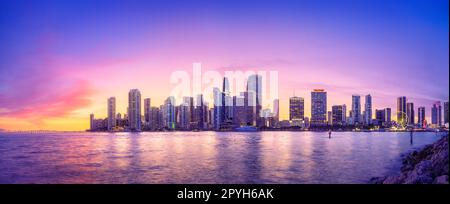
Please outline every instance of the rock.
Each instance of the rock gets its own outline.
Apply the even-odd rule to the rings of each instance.
[[[385,177],[373,177],[372,179],[371,177],[370,183],[373,184],[383,184],[383,181],[387,178]]]
[[[406,172],[412,170],[413,170],[414,167],[413,166],[409,164],[405,164],[405,165],[401,167],[401,172]]]
[[[439,140],[432,144],[424,147],[419,151],[414,151],[404,157],[402,161],[401,174],[397,176],[376,177],[371,179],[369,183],[378,184],[433,184],[448,184],[449,164],[449,147],[448,145],[449,135],[443,137]]]
[[[401,181],[398,176],[388,176],[383,182],[382,184],[397,184],[401,183]]]
[[[435,178],[433,183],[436,184],[449,184],[449,180],[447,179],[449,179],[448,175],[443,175]]]
[[[419,175],[425,174],[429,172],[431,169],[432,171],[432,162],[429,160],[424,160],[420,162],[414,167],[413,172],[414,173],[418,174]]]
[[[433,183],[433,178],[429,175],[421,175],[413,174],[405,179],[404,184],[429,184]]]

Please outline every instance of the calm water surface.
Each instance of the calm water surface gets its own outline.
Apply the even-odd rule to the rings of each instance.
[[[159,132],[149,133],[70,133],[26,134],[0,133],[0,183],[367,183],[371,177],[397,172],[400,167],[400,156],[404,153],[431,143],[441,138],[434,133],[414,133],[412,145],[409,133],[370,133],[334,132],[329,140],[327,132],[255,132],[251,133],[209,132]]]

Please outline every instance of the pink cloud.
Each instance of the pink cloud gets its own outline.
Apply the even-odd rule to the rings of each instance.
[[[1,77],[3,82],[0,91],[0,117],[23,119],[32,122],[38,123],[47,118],[52,117],[57,117],[68,116],[71,112],[80,108],[88,106],[92,102],[88,99],[94,92],[90,82],[77,77],[73,77],[68,70],[61,64],[56,56],[50,50],[57,39],[52,35],[44,35],[42,38],[36,51],[23,56],[18,68]],[[26,69],[20,69],[20,67],[26,67]]]

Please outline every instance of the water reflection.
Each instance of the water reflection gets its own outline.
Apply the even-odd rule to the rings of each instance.
[[[415,148],[431,143],[441,137],[433,133],[368,133],[334,132],[331,140],[327,132],[267,132],[245,133],[215,132],[168,132],[164,133],[76,133],[33,135],[14,134],[0,135],[0,183],[364,183],[374,176],[380,176],[398,169],[400,154]]]

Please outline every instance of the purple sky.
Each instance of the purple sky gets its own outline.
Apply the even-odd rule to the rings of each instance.
[[[448,101],[449,85],[449,6],[447,0],[418,1],[384,0],[350,1],[334,0],[328,1],[162,1],[8,1],[0,0],[0,100],[0,129],[65,129],[82,130],[88,128],[88,116],[91,112],[102,118],[106,115],[106,98],[116,95],[118,112],[125,112],[128,89],[139,88],[144,97],[152,97],[152,105],[159,106],[168,95],[173,85],[169,83],[170,74],[176,70],[192,71],[192,62],[201,62],[204,70],[278,70],[280,79],[280,96],[281,116],[287,118],[288,97],[294,93],[305,98],[306,114],[309,115],[310,90],[323,87],[328,93],[328,106],[346,103],[349,107],[352,94],[372,94],[374,109],[391,107],[395,113],[396,97],[405,95],[416,107],[425,106],[428,118],[433,100]]]

